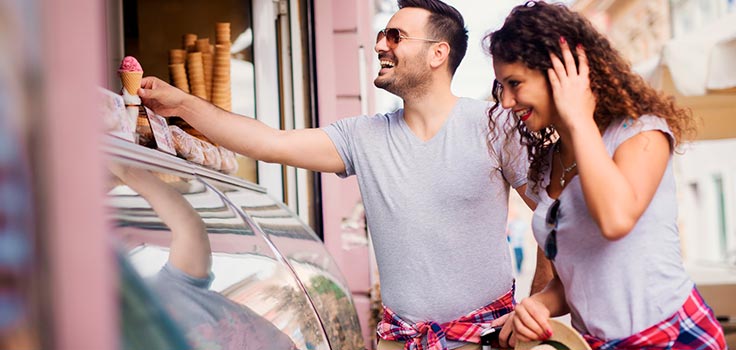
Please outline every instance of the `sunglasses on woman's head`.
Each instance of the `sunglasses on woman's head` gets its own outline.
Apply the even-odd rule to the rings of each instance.
[[[550,261],[554,261],[557,254],[556,229],[557,230],[558,219],[560,202],[557,198],[549,208],[546,217],[546,223],[548,228],[552,228],[548,236],[545,241],[544,247],[544,251],[545,255]]]
[[[401,34],[400,30],[396,28],[387,28],[380,30],[377,34],[376,43],[380,42],[385,36],[387,43],[390,49],[395,49],[398,45],[401,40],[419,40],[428,42],[437,43],[441,41],[437,40],[423,38],[409,37],[405,35]]]

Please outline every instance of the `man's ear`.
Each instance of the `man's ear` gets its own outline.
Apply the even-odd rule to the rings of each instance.
[[[444,42],[440,42],[433,45],[430,51],[430,66],[433,68],[437,68],[447,63],[449,59],[449,56],[451,49],[448,43]]]

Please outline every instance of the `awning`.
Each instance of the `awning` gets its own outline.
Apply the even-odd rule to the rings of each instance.
[[[698,139],[711,139],[736,138],[736,13],[727,15],[699,30],[679,38],[673,39],[666,43],[660,56],[635,66],[634,70],[641,74],[652,86],[675,96],[679,105],[690,108],[696,116],[702,120],[698,133]]]

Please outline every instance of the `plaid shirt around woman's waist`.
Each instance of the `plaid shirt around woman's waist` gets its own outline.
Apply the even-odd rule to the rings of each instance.
[[[418,322],[413,324],[402,319],[394,312],[384,305],[384,315],[377,328],[377,334],[381,340],[405,342],[404,350],[424,350],[422,343],[423,336],[427,334],[427,350],[447,350],[446,339],[474,343],[480,343],[480,335],[483,330],[491,327],[491,322],[500,317],[513,311],[515,305],[514,294],[514,286],[511,290],[491,303],[455,320],[441,324],[431,321]]]
[[[622,339],[605,340],[597,338],[591,335],[584,335],[586,341],[590,344],[592,349],[602,350],[617,349],[702,349],[717,350],[726,349],[724,333],[712,310],[704,301],[695,287],[681,308],[672,316],[638,333]]]

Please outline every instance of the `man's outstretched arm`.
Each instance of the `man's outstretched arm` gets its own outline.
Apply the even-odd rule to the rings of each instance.
[[[179,116],[213,142],[226,148],[249,157],[267,162],[284,164],[316,171],[339,173],[345,170],[344,164],[329,136],[319,129],[281,130],[272,128],[257,120],[227,112],[202,99],[184,92],[154,77],[145,77],[142,82],[142,88],[138,93],[144,104],[158,114],[164,116]]]

